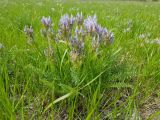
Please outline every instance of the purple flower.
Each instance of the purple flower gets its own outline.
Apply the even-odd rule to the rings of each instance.
[[[89,16],[88,18],[84,20],[84,25],[88,33],[89,32],[90,33],[95,31],[96,29],[97,23],[97,19],[95,14],[93,17]]]
[[[81,37],[85,36],[85,32],[82,27],[81,25],[80,29],[77,27],[76,26],[75,32],[75,36],[83,36]]]
[[[104,28],[102,34],[102,38],[106,45],[107,40],[108,41],[111,43],[113,43],[114,39],[114,34],[106,29],[107,28]]]
[[[96,28],[96,33],[97,31],[98,35],[102,35],[104,29],[99,25],[98,24],[94,27]]]
[[[60,20],[59,24],[61,29],[66,29],[64,30],[69,29],[69,16],[70,15],[67,14],[63,15],[60,19]]]
[[[32,26],[28,27],[27,24],[24,28],[24,31],[27,36],[31,38],[33,38],[33,30]]]
[[[103,28],[102,33],[103,36],[108,36],[108,32],[107,28]]]
[[[107,42],[112,43],[113,43],[114,39],[114,34],[111,32],[106,29],[108,28],[104,28],[97,24],[96,23],[95,29],[97,34],[97,38],[96,36],[97,40],[96,41],[97,43],[96,44],[104,42],[102,43],[106,45],[109,43]],[[93,38],[92,42],[95,43],[94,41],[95,41]]]
[[[76,18],[77,23],[78,25],[82,25],[83,23],[83,16],[82,11],[81,13],[77,13]]]
[[[82,52],[84,48],[84,42],[79,40],[78,39],[76,36],[75,37],[71,39],[71,46],[74,51],[77,51],[78,54],[82,54]]]
[[[73,49],[78,43],[78,37],[76,36],[72,38],[71,39],[71,45]]]
[[[47,28],[51,27],[52,25],[52,21],[50,17],[50,15],[48,18],[43,16],[41,20],[42,24]]]
[[[33,31],[32,26],[28,27],[27,24],[24,29],[24,33],[26,34],[28,42],[27,40],[27,43],[31,45],[34,41],[33,35]]]
[[[45,27],[41,29],[41,34],[48,39],[53,39],[54,35],[54,31],[52,27],[52,21],[50,15],[48,18],[43,16],[41,20],[41,21],[44,26]]]
[[[96,31],[98,35],[98,41],[101,42],[105,39],[108,39],[110,43],[112,43],[114,39],[114,34],[113,33],[108,31],[107,28],[104,28],[99,25],[96,26]]]
[[[59,23],[60,28],[64,30],[68,30],[71,29],[75,21],[75,19],[71,14],[71,16],[70,18],[68,14],[66,14],[62,16]]]

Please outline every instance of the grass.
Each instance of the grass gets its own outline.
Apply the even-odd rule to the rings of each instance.
[[[144,41],[149,40],[160,39],[160,3],[134,2],[97,2],[99,1],[89,2],[72,1],[64,2],[45,0],[26,0],[8,0],[8,3],[0,2],[0,29],[0,41],[4,46],[4,48],[0,49],[0,119],[4,120],[7,119],[61,119],[84,119],[88,120],[93,119],[97,120],[104,119],[132,119],[136,120],[141,119],[158,119],[160,112],[159,102],[160,98],[160,45],[146,42]],[[56,44],[52,44],[55,48],[55,57],[51,60],[47,60],[43,54],[43,52],[48,43],[41,36],[40,31],[41,25],[40,21],[42,16],[51,16],[54,23],[54,29],[57,30],[59,18],[66,13],[75,15],[76,13],[82,11],[85,17],[96,13],[98,20],[98,22],[105,26],[115,34],[114,44],[101,50],[99,56],[91,52],[88,43],[87,45],[86,56],[79,62],[75,64],[72,64],[69,58],[69,50],[64,43]],[[35,41],[37,46],[29,46],[23,31],[25,24],[33,25]],[[142,34],[149,34],[151,35],[144,39],[138,37]],[[131,24],[130,30],[124,32],[129,26]],[[152,102],[151,106],[147,105]],[[148,112],[148,107],[151,112]],[[158,107],[153,108],[154,105]]]

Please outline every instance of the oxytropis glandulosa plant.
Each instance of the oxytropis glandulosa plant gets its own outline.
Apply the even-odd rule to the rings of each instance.
[[[59,27],[57,32],[56,33],[53,29],[53,24],[51,18],[52,17],[42,17],[41,21],[43,25],[43,27],[41,30],[42,35],[48,40],[48,47],[45,51],[45,55],[48,56],[52,56],[53,52],[53,50],[51,42],[55,42],[53,43],[59,45],[58,43],[61,41],[64,41],[69,46],[70,52],[70,58],[73,63],[80,60],[84,56],[84,47],[86,46],[85,44],[90,45],[92,49],[92,51],[96,52],[98,51],[100,47],[106,46],[112,43],[113,43],[114,38],[114,34],[106,28],[102,27],[101,25],[97,23],[97,19],[96,15],[92,16],[88,16],[85,20],[82,13],[83,12],[79,13],[76,13],[78,14],[74,17],[75,16],[66,14],[62,16],[61,17],[59,23]],[[29,40],[33,40],[33,31],[32,27],[25,27],[25,32],[29,39]]]

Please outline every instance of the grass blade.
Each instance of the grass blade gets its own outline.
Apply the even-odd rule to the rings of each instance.
[[[43,113],[44,113],[51,107],[56,103],[57,103],[71,96],[72,94],[72,92],[71,92],[67,94],[62,96],[62,97],[59,98],[55,100],[46,107]]]

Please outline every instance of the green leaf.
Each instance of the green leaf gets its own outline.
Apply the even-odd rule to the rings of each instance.
[[[72,94],[72,92],[71,92],[67,94],[66,94],[59,98],[55,100],[46,107],[43,113],[45,112],[56,103],[57,103],[71,96]]]

